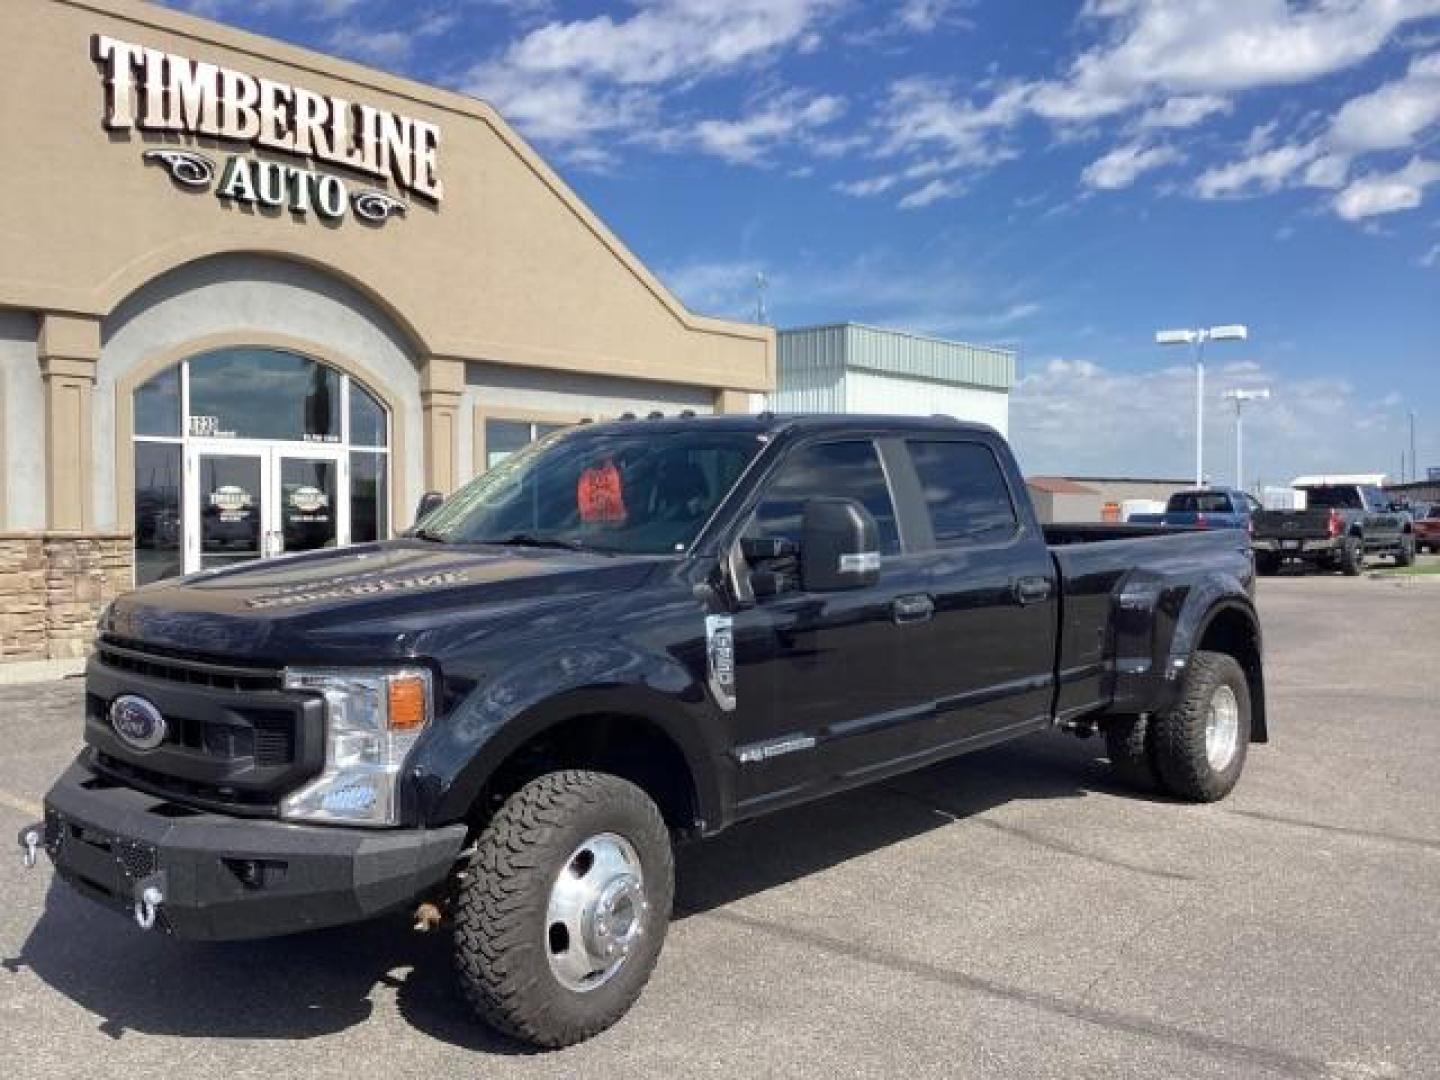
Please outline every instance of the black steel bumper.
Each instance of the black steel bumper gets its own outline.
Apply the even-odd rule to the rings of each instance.
[[[221,940],[263,938],[358,921],[406,905],[445,879],[461,850],[467,828],[462,824],[433,829],[382,830],[296,825],[273,820],[244,819],[192,810],[114,783],[91,771],[83,753],[56,782],[44,800],[43,844],[61,877],[85,896],[132,915],[147,889],[156,889],[163,898],[154,908],[156,928],[186,939]]]

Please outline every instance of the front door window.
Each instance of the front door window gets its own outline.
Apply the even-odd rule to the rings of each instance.
[[[381,402],[358,381],[311,358],[280,350],[238,347],[202,355],[160,373],[138,388],[133,396],[136,584],[252,559],[387,538],[390,531],[389,500],[390,459],[389,416]]]

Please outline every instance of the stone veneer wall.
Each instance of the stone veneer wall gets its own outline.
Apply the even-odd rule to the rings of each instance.
[[[133,547],[130,535],[106,533],[46,532],[42,533],[0,533],[0,662],[73,658],[86,656],[93,641],[96,621],[105,604],[133,586]]]

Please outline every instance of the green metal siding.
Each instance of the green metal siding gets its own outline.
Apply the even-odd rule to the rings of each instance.
[[[815,413],[843,412],[845,407],[843,382],[846,327],[829,326],[793,331],[783,331],[777,334],[777,390],[769,397],[769,408],[779,412]]]
[[[955,342],[850,323],[845,328],[847,337],[845,363],[847,367],[952,384],[1007,391],[1014,385],[1016,370],[1016,355],[1012,350]]]

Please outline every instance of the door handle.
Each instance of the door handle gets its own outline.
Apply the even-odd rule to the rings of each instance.
[[[1018,603],[1023,606],[1044,601],[1050,597],[1052,590],[1051,578],[1038,576],[1029,576],[1015,579],[1012,583],[1012,593]]]
[[[892,604],[892,614],[894,622],[899,625],[928,621],[933,615],[935,608],[933,599],[928,594],[915,594],[896,598]]]

